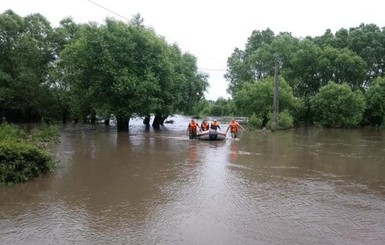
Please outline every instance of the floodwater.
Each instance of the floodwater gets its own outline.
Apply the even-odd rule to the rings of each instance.
[[[30,182],[0,189],[0,244],[305,244],[385,244],[385,135],[383,131],[366,129],[335,129],[301,128],[273,133],[262,131],[241,133],[240,140],[207,141],[189,140],[186,131],[188,118],[176,115],[174,124],[167,124],[160,131],[146,130],[140,121],[131,121],[130,133],[116,133],[115,126],[93,125],[67,125],[62,128],[61,142],[53,147],[53,152],[60,161],[56,169],[48,174]]]

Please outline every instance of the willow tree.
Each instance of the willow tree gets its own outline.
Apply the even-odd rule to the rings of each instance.
[[[91,108],[97,108],[104,111],[108,111],[116,116],[118,129],[120,131],[127,131],[130,117],[139,110],[143,95],[147,89],[156,89],[156,87],[146,86],[148,80],[141,79],[141,75],[138,70],[141,60],[140,52],[136,45],[134,38],[136,31],[130,26],[124,23],[111,20],[107,20],[105,25],[99,26],[95,24],[87,25],[83,27],[79,38],[65,48],[62,53],[61,58],[61,66],[69,82],[74,104],[77,105],[81,104],[87,105]],[[143,42],[148,41],[143,38]]]
[[[119,131],[127,131],[129,127],[129,119],[134,116],[147,116],[154,113],[156,117],[154,127],[158,127],[167,116],[176,112],[184,99],[184,87],[186,83],[195,84],[194,76],[186,76],[186,71],[181,71],[179,62],[183,56],[175,53],[175,49],[166,42],[163,38],[158,36],[152,29],[144,27],[139,19],[135,18],[130,24],[108,19],[104,25],[89,24],[82,27],[78,37],[64,49],[61,55],[60,67],[65,78],[69,82],[74,107],[79,104],[81,109],[87,106],[91,109],[115,115]],[[183,68],[195,75],[196,68],[190,65]],[[200,86],[194,93],[203,94],[205,87]],[[194,59],[193,64],[197,65]]]
[[[185,54],[180,54],[178,59],[174,61],[177,63],[176,67],[177,81],[179,85],[179,96],[180,100],[178,101],[177,108],[178,110],[187,114],[195,114],[194,108],[204,97],[204,93],[208,86],[207,78],[208,78],[207,74],[198,71],[197,60],[193,55],[187,53]]]

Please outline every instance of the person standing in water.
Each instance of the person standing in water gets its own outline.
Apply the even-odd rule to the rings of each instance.
[[[207,121],[208,120],[204,120],[201,124],[200,129],[201,127],[201,131],[205,131],[209,130],[209,125]]]
[[[188,123],[187,131],[189,135],[189,138],[192,139],[196,139],[197,137],[197,132],[199,128],[198,122],[197,124],[194,119],[195,118],[191,118],[191,120],[189,124]]]
[[[230,130],[232,139],[233,138],[237,138],[238,136],[238,128],[240,128],[244,131],[245,129],[233,118],[229,124],[228,129],[227,127],[226,133],[226,135],[230,128]]]
[[[214,130],[217,130],[218,128],[221,129],[221,127],[220,127],[218,122],[217,119],[213,119],[215,120],[211,123],[210,128]]]

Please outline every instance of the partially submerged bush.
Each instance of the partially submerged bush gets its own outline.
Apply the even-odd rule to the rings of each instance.
[[[365,108],[365,98],[361,91],[358,90],[354,91],[346,83],[342,84],[337,84],[333,82],[329,82],[328,84],[322,87],[316,95],[312,98],[311,102],[314,115],[314,122],[324,127],[333,127],[337,128],[342,127],[353,127],[358,126],[362,119]]]
[[[59,133],[58,127],[53,125],[47,125],[49,126],[39,127],[35,128],[31,130],[29,137],[32,143],[47,142],[49,142],[57,140]]]
[[[10,124],[6,122],[0,124],[0,141],[8,140],[17,141],[24,141],[29,142],[35,145],[39,146],[43,143],[55,141],[59,138],[59,130],[57,126],[53,125],[46,125],[38,127],[33,128],[28,134],[21,128],[16,125]]]
[[[31,179],[38,176],[43,173],[47,172],[49,170],[53,167],[53,161],[50,155],[49,155],[40,149],[36,146],[29,144],[14,141],[10,140],[0,141],[0,185],[8,185],[14,183],[23,182]]]
[[[253,114],[249,119],[247,123],[247,126],[251,128],[261,128],[263,125],[263,121],[262,117],[256,116],[258,115]]]
[[[10,123],[2,122],[4,123],[0,123],[0,141],[9,140],[20,140],[26,137],[26,135],[24,131],[19,127],[18,126],[9,124]]]
[[[292,115],[286,110],[283,111],[278,113],[278,119],[276,129],[286,129],[293,128],[294,126],[294,119]],[[272,113],[269,114],[268,128],[272,129]]]
[[[23,130],[20,127],[3,122],[0,126],[0,185],[10,185],[14,183],[23,182],[29,180],[42,174],[53,168],[53,160],[51,156],[43,150],[45,143],[56,140],[59,135],[57,126],[50,126],[35,128],[28,134]]]

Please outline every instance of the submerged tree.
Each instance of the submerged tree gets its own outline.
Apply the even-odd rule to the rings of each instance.
[[[196,73],[196,60],[192,55],[188,64],[184,62],[188,56],[178,53],[176,48],[171,46],[162,38],[156,35],[154,31],[141,25],[138,21],[128,24],[107,18],[105,25],[90,24],[82,27],[79,37],[65,48],[62,53],[60,66],[66,79],[70,85],[71,95],[76,105],[90,106],[88,109],[94,109],[115,115],[119,131],[127,131],[129,120],[132,116],[147,116],[155,113],[154,127],[158,127],[167,116],[181,109],[184,100],[200,98],[206,88],[207,82]],[[185,91],[193,91],[192,95],[185,96]],[[198,85],[195,90],[189,90],[188,87]],[[80,106],[84,109],[88,108]]]

